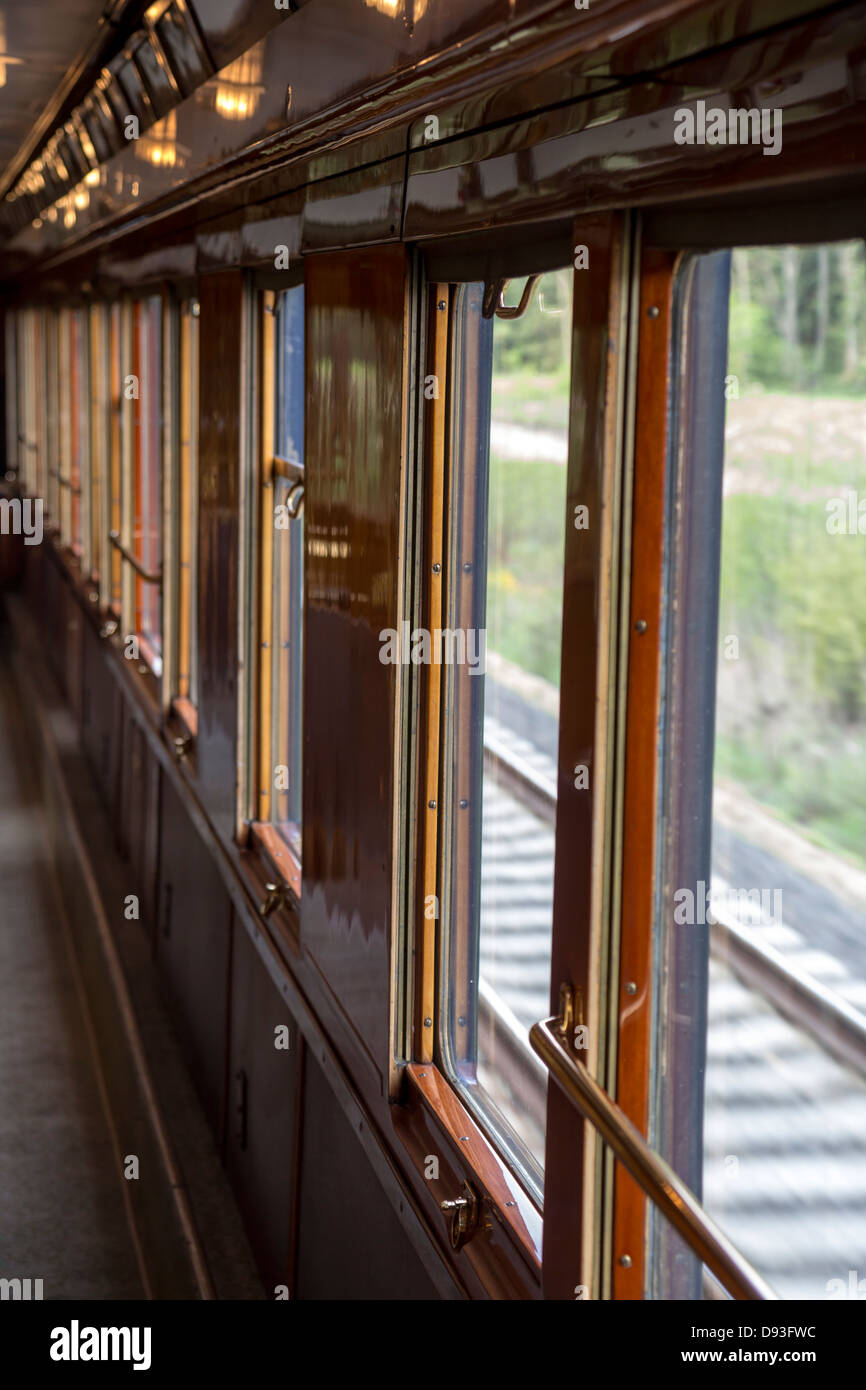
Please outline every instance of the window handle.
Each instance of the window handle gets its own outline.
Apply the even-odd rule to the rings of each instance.
[[[531,302],[534,291],[541,277],[538,273],[527,277],[519,303],[515,306],[506,306],[504,302],[504,293],[510,281],[506,278],[485,282],[482,307],[482,316],[487,319],[495,316],[501,319],[518,319],[522,317]]]
[[[192,748],[192,739],[190,735],[186,735],[178,736],[173,739],[173,749],[175,758],[177,762],[183,761],[190,752]]]
[[[291,519],[297,519],[303,512],[304,483],[298,480],[290,490],[286,502],[286,506],[288,514]]]
[[[282,883],[277,884],[269,882],[265,884],[266,896],[259,909],[262,916],[267,917],[277,909],[285,904],[288,898],[286,886]]]
[[[450,1236],[452,1248],[457,1251],[467,1242],[474,1233],[478,1224],[478,1198],[468,1182],[464,1181],[462,1190],[464,1195],[440,1202],[441,1211],[451,1214]]]

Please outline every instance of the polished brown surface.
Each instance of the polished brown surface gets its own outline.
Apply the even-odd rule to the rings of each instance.
[[[272,1297],[275,1284],[291,1284],[291,1218],[295,1181],[295,1150],[298,1137],[299,1067],[299,1030],[261,965],[254,948],[240,923],[233,923],[228,1078],[228,1122],[226,1126],[226,1164],[247,1222],[265,1287]],[[243,1099],[244,1113],[238,1112]]]
[[[0,21],[0,60],[5,78],[0,89],[0,171],[8,164],[31,135],[34,125],[77,57],[84,52],[92,40],[105,5],[104,0],[68,0],[51,7],[50,19],[46,14],[46,7],[26,0],[6,1]]]
[[[200,693],[197,750],[200,791],[214,825],[226,836],[234,836],[236,808],[237,683],[238,521],[241,392],[242,310],[243,280],[238,272],[202,277],[199,286],[200,316],[199,534],[198,636]]]
[[[667,457],[672,283],[676,258],[668,253],[646,252],[643,257],[638,322],[638,365],[635,430],[626,746],[619,995],[619,1047],[616,1098],[620,1107],[644,1135],[648,1134],[651,1050],[654,903],[661,633],[666,461]],[[616,1166],[613,1253],[613,1297],[639,1300],[643,1295],[645,1271],[644,1233],[647,1201],[634,1179],[620,1165]],[[628,1255],[630,1265],[620,1263]]]
[[[580,213],[573,240],[590,248],[590,271],[576,271],[551,1006],[568,980],[592,1034],[590,1066],[642,1129],[647,1112],[653,815],[670,255],[647,255],[641,292],[632,567],[623,831],[621,959],[604,934],[610,822],[604,751],[612,745],[611,620],[619,555],[611,519],[620,449],[628,219],[608,208],[661,204],[670,237],[684,199],[723,209],[730,190],[749,188],[756,203],[863,168],[862,107],[866,4],[840,5],[802,26],[783,24],[811,4],[597,1],[588,15],[530,0],[429,4],[411,30],[406,7],[319,0],[292,15],[200,0],[205,31],[224,34],[224,57],[273,28],[259,49],[261,76],[219,74],[190,95],[158,133],[165,160],[125,147],[71,218],[21,238],[31,249],[69,248],[22,286],[56,301],[201,275],[199,615],[200,685],[196,753],[177,766],[155,704],[112,640],[101,638],[73,559],[50,543],[26,558],[29,597],[112,815],[182,1037],[267,1280],[290,1283],[293,1296],[535,1298],[542,1294],[540,1217],[437,1068],[422,1020],[435,1012],[436,933],[417,938],[414,1051],[392,1064],[394,926],[394,809],[406,772],[395,765],[396,669],[379,663],[380,631],[399,623],[400,515],[408,409],[408,247],[381,243],[424,238],[434,245],[475,229],[497,250],[505,233],[538,246],[551,219]],[[306,260],[306,576],[303,889],[300,925],[258,912],[274,831],[258,831],[250,851],[235,845],[237,806],[239,484],[245,464],[242,266],[271,270],[277,245]],[[611,1168],[595,1187],[585,1126],[553,1088],[548,1110],[543,1296],[570,1301],[581,1283],[631,1299],[641,1292],[644,1201],[628,1178],[616,1173],[613,1239],[597,1282],[592,1243]],[[672,109],[683,101],[729,93],[735,102],[785,106],[784,152],[681,148],[672,142]],[[441,1206],[467,1182],[479,1191],[483,1223],[457,1254]],[[432,491],[447,421],[438,419],[424,441]],[[607,998],[617,998],[618,1071],[608,1051]],[[289,1056],[273,1048],[273,1028],[290,1023]],[[435,110],[441,139],[424,143],[424,117]],[[570,526],[574,506],[589,507],[589,530]],[[436,844],[421,845],[432,892]],[[575,764],[588,764],[589,791],[574,788]],[[424,1175],[428,1154],[442,1160],[435,1184]],[[445,373],[447,344],[437,339],[433,361]]]
[[[572,211],[687,196],[756,179],[784,182],[862,170],[864,155],[856,133],[862,121],[857,75],[866,22],[866,7],[860,2],[822,12],[813,0],[733,4],[721,0],[601,1],[585,16],[564,2],[502,41],[513,16],[502,3],[489,7],[491,26],[454,48],[453,39],[473,23],[459,5],[429,7],[410,36],[400,19],[342,0],[330,0],[289,16],[245,55],[242,82],[216,73],[149,134],[165,152],[151,158],[149,145],[122,150],[102,167],[100,181],[52,221],[20,232],[14,246],[31,258],[122,218],[138,218],[145,209],[210,198],[213,215],[230,204],[233,185],[261,181],[248,203],[370,163],[402,149],[406,124],[415,121],[405,211],[407,236],[439,235],[449,228],[485,225],[506,211],[533,220],[542,196]],[[757,150],[677,146],[673,140],[673,110],[681,103],[740,91],[749,104],[784,105],[786,126],[783,153],[769,160]],[[398,144],[372,157],[363,143],[388,131]],[[440,122],[439,140],[425,141],[426,119],[432,112]],[[471,148],[460,138],[483,125]],[[485,159],[497,161],[486,167],[459,169]],[[803,25],[802,16],[817,10],[818,17]]]
[[[217,877],[213,874],[209,855],[196,835],[177,792],[164,780],[160,808],[160,859],[156,959],[166,981],[176,1021],[206,1113],[216,1138],[221,1142],[226,1120],[226,1063],[230,953],[230,903]]]
[[[304,887],[300,937],[385,1083],[390,1059],[390,955],[395,667],[379,662],[381,629],[396,626],[400,480],[404,442],[404,331],[407,261],[404,247],[309,258],[306,263],[306,416],[304,742]]]
[[[484,1194],[500,1222],[510,1228],[528,1263],[533,1282],[541,1271],[541,1216],[517,1182],[509,1177],[506,1169],[479,1127],[467,1112],[445,1076],[432,1064],[416,1063],[407,1068],[409,1080],[430,1110],[443,1125],[447,1142],[457,1156],[451,1172],[440,1172],[440,1178],[428,1184],[430,1194],[437,1204],[460,1188],[459,1173],[469,1170],[473,1181]],[[479,1245],[493,1227],[482,1219],[479,1225]],[[477,1261],[470,1260],[480,1272],[485,1270],[490,1261],[479,1256]],[[437,1139],[437,1154],[447,1163],[446,1147]],[[516,1297],[525,1296],[518,1289]]]
[[[589,1066],[594,1067],[600,1054],[600,990],[599,968],[605,793],[610,604],[611,522],[617,375],[623,368],[624,342],[618,335],[623,234],[619,218],[603,217],[576,223],[574,245],[588,247],[589,268],[575,273],[559,731],[557,822],[551,979],[551,1013],[558,1012],[560,983],[572,984],[576,1001],[575,1022],[590,1028]],[[596,1141],[557,1087],[549,1086],[545,1184],[544,1281],[545,1298],[574,1299],[576,1286],[593,1287],[592,1269],[587,1266],[587,1225],[599,1196],[593,1189],[592,1147]],[[575,788],[577,765],[588,768],[588,786]],[[588,526],[576,528],[576,507],[588,507]]]

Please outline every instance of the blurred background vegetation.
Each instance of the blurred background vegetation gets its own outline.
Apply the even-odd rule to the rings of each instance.
[[[738,377],[739,396],[727,401],[725,485],[721,579],[717,771],[731,778],[817,843],[866,863],[866,535],[828,533],[827,502],[851,492],[866,500],[866,258],[862,242],[822,246],[745,249],[733,253],[728,372]],[[739,658],[727,662],[721,642],[728,633],[738,636]]]
[[[866,864],[866,536],[827,533],[827,501],[851,491],[866,499],[866,253],[861,242],[810,247],[752,248],[733,252],[728,371],[737,378],[737,394],[726,403],[726,453],[720,620],[717,770],[817,842]],[[522,320],[496,320],[494,332],[487,642],[493,651],[558,687],[567,470],[549,455],[550,437],[559,437],[565,459],[569,401],[572,272],[544,275]],[[722,642],[731,633],[739,639],[738,659],[725,660]],[[507,291],[508,303],[518,298],[522,282]]]
[[[862,241],[810,247],[760,247],[734,251],[732,258],[732,286],[729,335],[729,371],[750,385],[793,392],[805,390],[822,394],[860,395],[866,390],[866,248]]]
[[[503,657],[558,688],[560,673],[562,602],[571,331],[571,271],[557,271],[541,277],[530,305],[519,320],[494,320],[488,563],[487,623],[489,646]],[[537,456],[535,433],[544,432],[549,447],[559,441],[562,461]],[[518,302],[522,281],[506,292],[506,303]]]

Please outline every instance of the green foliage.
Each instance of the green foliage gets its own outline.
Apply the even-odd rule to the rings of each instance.
[[[493,650],[530,672],[558,685],[561,645],[562,566],[564,549],[565,471],[560,465],[545,461],[521,461],[494,457],[491,461],[487,609],[488,642]]]
[[[716,742],[716,771],[743,785],[758,800],[816,844],[833,852],[840,853],[862,866],[866,841],[866,790],[862,772],[866,759],[866,738],[862,737],[844,749],[833,740],[823,747],[810,745],[807,756],[801,741],[793,740],[773,759],[768,758],[766,744],[757,737],[735,738],[721,733]]]
[[[570,360],[571,320],[571,271],[556,271],[541,276],[531,301],[521,318],[512,320],[496,319],[494,334],[493,359],[494,376],[505,376],[520,380],[555,375],[561,379],[563,367],[567,371]],[[506,304],[518,304],[524,283],[521,279],[505,291]]]
[[[866,392],[866,261],[861,245],[758,249],[733,253],[728,372],[739,377],[741,400],[729,403],[720,590],[720,634],[738,634],[740,669],[720,673],[730,697],[720,705],[716,749],[717,768],[817,843],[863,862],[866,831],[866,541],[862,536],[828,534],[826,500],[850,488],[866,496],[866,447],[857,410],[841,398]],[[763,401],[754,388],[777,393]]]
[[[767,388],[808,389],[824,394],[859,394],[866,386],[866,253],[861,241],[812,247],[760,247],[734,251],[732,261],[732,288],[730,312],[730,371],[743,383]]]
[[[559,685],[566,475],[563,465],[542,459],[514,459],[499,456],[493,449],[490,464],[489,544],[486,623],[490,648],[531,673]],[[493,419],[508,423],[567,435],[571,347],[571,273],[559,270],[542,276],[527,310],[520,319],[496,319],[493,340]],[[524,284],[522,280],[509,287],[505,297],[508,304],[518,303]]]

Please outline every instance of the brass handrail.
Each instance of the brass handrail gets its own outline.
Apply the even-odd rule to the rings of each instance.
[[[587,1068],[572,1052],[567,1042],[568,1030],[558,1017],[533,1024],[529,1037],[533,1048],[546,1064],[552,1076],[568,1098],[599,1133],[626,1169],[703,1263],[736,1300],[775,1300],[777,1295],[709,1217],[693,1193],[666,1162],[649,1145],[632,1122],[591,1076]]]
[[[162,586],[162,569],[152,572],[147,570],[137,556],[130,552],[122,542],[117,531],[113,530],[109,532],[109,539],[111,543],[130,564],[145,583]]]

